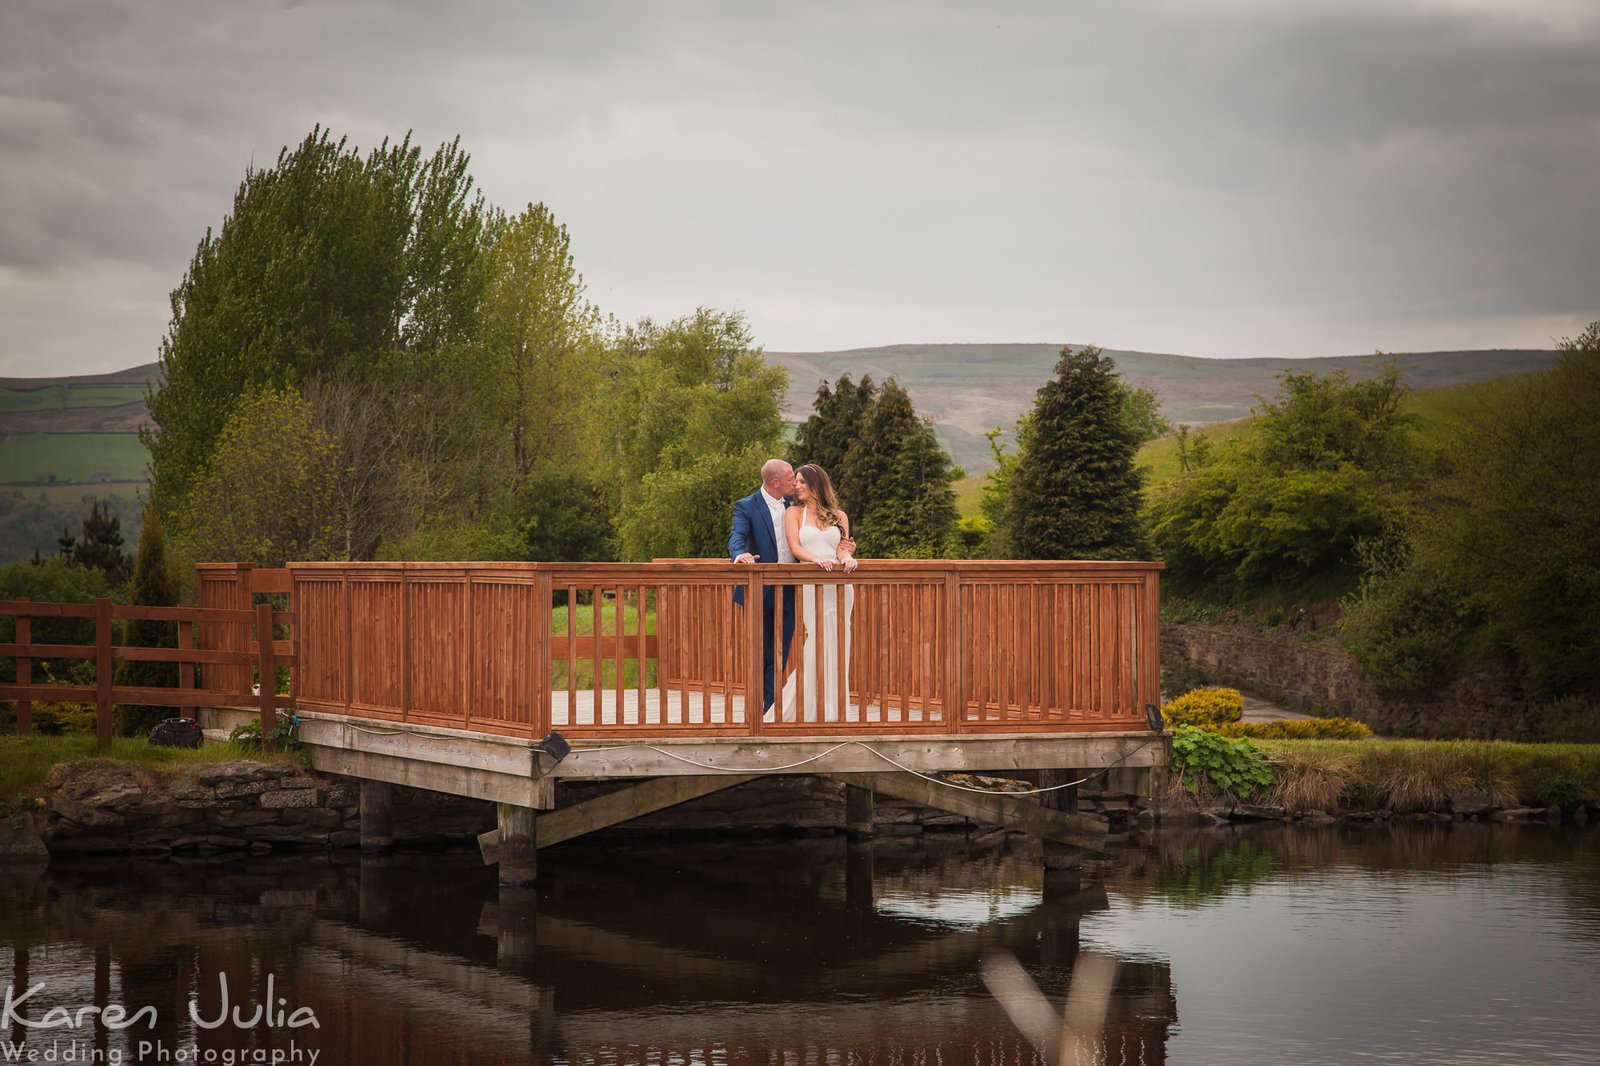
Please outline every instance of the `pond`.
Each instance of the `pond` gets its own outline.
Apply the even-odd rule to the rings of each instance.
[[[474,853],[265,856],[214,862],[75,860],[32,872],[0,870],[0,979],[10,983],[0,1034],[0,1062],[630,1063],[929,1064],[1048,1062],[1246,1064],[1378,1062],[1504,1064],[1597,1062],[1600,1019],[1600,834],[1551,826],[1463,824],[1167,833],[1117,851],[1094,881],[1045,887],[1036,842],[1003,833],[882,838],[860,845],[833,838],[677,842],[588,839],[544,852],[536,889],[502,892]],[[1060,1042],[1060,1012],[1075,973],[1110,975],[1108,1000],[1083,999],[1095,1028]],[[1049,1059],[1026,1038],[983,978],[988,968],[1026,978],[1014,987],[991,978],[1022,1024],[1048,1037]]]

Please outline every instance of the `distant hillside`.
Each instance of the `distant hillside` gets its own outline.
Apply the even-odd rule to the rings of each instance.
[[[849,373],[858,380],[865,372],[879,381],[893,374],[906,387],[919,411],[932,418],[955,458],[971,475],[991,467],[985,433],[998,424],[1008,429],[1032,404],[1035,391],[1052,372],[1061,346],[1050,344],[931,344],[905,345],[814,353],[768,351],[765,357],[790,369],[789,416],[799,421],[809,411],[819,383]],[[1374,356],[1352,356],[1303,359],[1214,359],[1108,349],[1123,376],[1133,385],[1152,389],[1161,399],[1167,419],[1196,425],[1248,416],[1256,394],[1271,396],[1277,391],[1277,375],[1286,370],[1325,372],[1344,367],[1357,379],[1373,374]],[[1555,350],[1472,350],[1398,354],[1408,382],[1417,390],[1480,381],[1547,368],[1557,359]]]

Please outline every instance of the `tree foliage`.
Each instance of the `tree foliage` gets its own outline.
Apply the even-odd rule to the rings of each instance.
[[[337,451],[333,441],[315,425],[313,408],[295,388],[263,389],[248,395],[225,425],[216,446],[197,478],[181,513],[178,538],[188,561],[247,561],[263,567],[280,567],[287,561],[338,558],[343,537],[337,506]]]
[[[568,232],[541,203],[512,218],[494,215],[489,226],[488,277],[482,313],[491,404],[510,433],[511,481],[516,492],[534,470],[589,465],[595,437],[590,428],[592,401],[600,386],[599,314],[586,300],[583,280],[574,267]]]
[[[646,320],[611,340],[607,367],[614,383],[604,413],[610,444],[612,486],[620,553],[631,559],[678,555],[721,556],[733,501],[756,488],[762,461],[782,451],[781,401],[788,382],[785,369],[765,363],[741,313],[720,313],[705,308],[662,327]]]
[[[143,606],[176,606],[179,601],[179,588],[168,562],[164,527],[152,508],[147,507],[129,591],[129,603]],[[178,681],[178,663],[128,660],[118,664],[118,685],[141,687],[175,687]],[[135,618],[127,623],[122,643],[131,647],[177,648],[176,623]],[[116,728],[119,735],[128,736],[146,732],[163,719],[176,714],[178,709],[168,706],[132,705],[117,708]]]
[[[877,401],[879,390],[868,374],[858,383],[853,382],[849,374],[844,374],[830,387],[826,381],[821,382],[809,417],[797,429],[795,438],[789,450],[789,459],[795,467],[805,463],[816,464],[829,473],[842,507],[848,512],[852,509],[851,492],[855,487],[844,479],[846,458],[852,443],[860,437],[866,420]]]
[[[108,587],[118,589],[128,580],[130,559],[123,547],[124,542],[120,521],[99,498],[92,500],[89,513],[83,517],[78,535],[72,536],[64,529],[60,542],[63,554],[80,566],[97,570],[102,574]]]
[[[836,481],[851,517],[851,531],[858,541],[858,554],[891,557],[932,557],[954,553],[957,512],[951,483],[962,476],[938,441],[930,421],[918,416],[908,394],[893,376],[883,383],[872,403],[862,411],[855,436],[851,438]]]
[[[1600,569],[1596,549],[1600,485],[1600,324],[1597,320],[1578,337],[1561,342],[1562,354],[1555,368],[1510,382],[1475,412],[1447,450],[1444,475],[1429,482],[1399,523],[1392,560],[1374,572],[1349,612],[1352,643],[1374,680],[1394,691],[1415,695],[1463,653],[1509,655],[1529,692],[1540,697],[1600,691]]]
[[[1228,449],[1185,448],[1183,471],[1148,508],[1153,540],[1174,582],[1180,586],[1257,590],[1270,586],[1297,588],[1331,577],[1353,583],[1358,572],[1358,544],[1384,534],[1418,468],[1410,423],[1400,407],[1406,391],[1398,366],[1390,359],[1375,378],[1352,383],[1347,372],[1282,374],[1280,397],[1258,405],[1251,433]]]
[[[303,385],[311,373],[367,372],[390,366],[397,358],[463,351],[475,341],[483,279],[480,250],[484,213],[458,143],[446,144],[427,157],[408,140],[384,143],[364,156],[319,126],[294,149],[284,148],[272,169],[248,171],[219,232],[207,232],[171,300],[172,320],[161,348],[163,381],[147,398],[154,429],[141,434],[152,455],[153,499],[169,518],[182,504],[242,397],[256,389]]]
[[[1096,347],[1063,348],[1054,377],[1038,390],[1015,466],[1006,472],[1004,529],[1012,554],[1025,559],[1131,559],[1146,555],[1139,505],[1143,476],[1133,463],[1141,434],[1126,418],[1124,403],[1126,389],[1115,374],[1115,364]]]

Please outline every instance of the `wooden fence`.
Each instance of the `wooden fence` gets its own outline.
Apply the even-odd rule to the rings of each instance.
[[[554,728],[571,737],[1090,732],[1145,729],[1145,704],[1159,703],[1158,563],[871,561],[850,575],[803,565],[738,566],[718,561],[665,560],[644,564],[291,563],[298,639],[295,699],[302,709],[535,738]],[[773,707],[763,715],[746,709],[748,693],[763,691],[763,634],[793,631],[787,656],[775,655]]]
[[[99,748],[110,748],[115,706],[170,706],[191,719],[197,706],[257,706],[264,740],[276,724],[276,669],[281,666],[293,667],[296,660],[294,641],[274,639],[275,628],[294,624],[293,612],[276,611],[270,603],[250,604],[255,593],[289,591],[288,571],[253,571],[247,566],[209,564],[201,568],[201,605],[168,607],[118,605],[103,597],[92,604],[40,603],[26,600],[0,601],[0,616],[15,619],[14,640],[0,643],[0,656],[15,659],[15,681],[0,684],[0,700],[15,700],[18,733],[32,732],[34,701],[94,704]],[[117,622],[148,620],[174,623],[177,647],[140,647],[117,642]],[[178,663],[176,687],[117,685],[116,664],[131,661]],[[94,638],[91,644],[35,640],[33,622],[48,619],[93,620]],[[34,665],[39,662],[87,661],[93,664],[94,684],[42,682],[34,677]],[[225,576],[208,585],[208,570]]]

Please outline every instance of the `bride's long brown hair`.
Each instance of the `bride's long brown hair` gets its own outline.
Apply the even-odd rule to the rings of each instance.
[[[822,528],[841,524],[841,513],[837,497],[829,476],[824,469],[815,464],[804,464],[795,473],[805,482],[817,508],[817,524]]]

